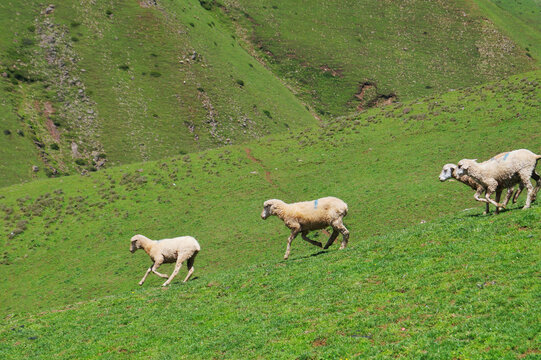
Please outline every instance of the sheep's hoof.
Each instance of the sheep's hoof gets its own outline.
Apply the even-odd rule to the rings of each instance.
[[[138,285],[141,286],[144,284],[141,282],[139,282]]]
[[[167,287],[168,285],[169,284],[166,283],[162,284],[162,287]]]

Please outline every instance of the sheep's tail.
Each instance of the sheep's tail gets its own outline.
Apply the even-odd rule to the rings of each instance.
[[[343,216],[346,216],[348,212],[348,208],[347,204],[344,203],[345,205],[343,212]]]

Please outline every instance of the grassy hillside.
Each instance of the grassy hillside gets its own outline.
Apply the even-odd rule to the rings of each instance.
[[[541,72],[532,72],[498,82],[432,97],[371,110],[352,118],[344,117],[317,127],[267,137],[256,142],[179,156],[155,162],[118,167],[84,177],[76,176],[45,180],[3,188],[0,200],[1,261],[0,278],[17,280],[0,283],[0,310],[3,315],[39,311],[97,297],[133,290],[150,261],[144,253],[128,254],[129,238],[138,232],[155,239],[186,234],[193,235],[200,241],[203,251],[197,262],[197,276],[209,276],[237,267],[283,257],[288,231],[276,217],[263,221],[259,217],[263,201],[269,198],[280,198],[288,202],[312,199],[329,195],[340,197],[348,203],[350,211],[344,222],[351,232],[351,244],[360,244],[370,237],[435,219],[468,208],[474,208],[473,214],[479,214],[484,207],[473,199],[471,189],[457,183],[439,183],[437,177],[443,164],[466,158],[486,159],[505,150],[527,148],[540,153],[539,125],[541,88]],[[291,258],[297,259],[316,253],[317,249],[299,239],[294,242]],[[145,287],[159,286],[161,279],[151,277]],[[523,196],[512,208],[520,207],[524,200]]]
[[[78,303],[57,310],[6,319],[0,327],[0,356],[11,359],[42,358],[148,358],[244,359],[249,358],[298,359],[409,358],[436,359],[464,358],[487,359],[534,359],[539,357],[541,324],[539,275],[541,227],[541,207],[536,206],[528,211],[508,211],[499,216],[480,216],[477,211],[464,212],[436,222],[417,225],[409,229],[356,241],[347,249],[316,252],[311,256],[296,256],[290,261],[271,259],[259,264],[213,274],[200,272],[197,278],[185,284],[175,283],[169,288],[136,289],[108,297]]]
[[[531,57],[539,63],[541,60],[541,2],[537,0],[512,1],[492,0],[474,0],[480,10],[487,16],[501,29],[524,49],[527,51],[527,56]]]
[[[274,75],[251,57],[238,43],[229,21],[217,13],[203,8],[198,0],[178,2],[126,1],[84,1],[64,0],[56,2],[54,8],[33,0],[3,2],[0,6],[0,26],[5,29],[0,36],[0,91],[3,111],[0,117],[0,131],[10,131],[11,135],[0,134],[0,155],[10,161],[5,175],[0,180],[0,185],[12,184],[30,178],[32,163],[42,168],[35,176],[39,177],[93,170],[100,167],[161,158],[256,138],[267,134],[316,123],[315,118]]]
[[[469,1],[458,0],[452,1],[312,1],[306,2],[224,0],[226,10],[238,25],[239,30],[276,73],[290,81],[305,101],[311,104],[322,114],[342,115],[357,109],[362,109],[397,98],[406,100],[498,79],[507,75],[532,69],[535,63],[527,54],[527,50],[512,41],[514,33],[504,34],[487,17],[487,13]],[[502,20],[507,29],[515,24],[512,20]],[[535,4],[531,10],[538,11],[539,5]],[[529,47],[539,48],[539,42]]]

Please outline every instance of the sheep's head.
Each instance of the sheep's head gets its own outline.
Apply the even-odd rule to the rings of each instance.
[[[464,159],[458,162],[457,166],[456,175],[459,177],[464,175],[468,175],[468,172],[470,168],[473,164],[475,164],[477,159]]]
[[[270,216],[275,214],[273,209],[276,204],[279,200],[275,199],[272,199],[265,201],[263,206],[264,206],[263,210],[261,214],[261,218],[264,220]]]
[[[456,170],[457,166],[458,165],[452,164],[445,164],[439,176],[439,180],[443,182],[453,177],[453,172]]]
[[[142,235],[136,235],[131,238],[130,252],[133,253],[138,249],[142,248],[141,241],[140,242]]]

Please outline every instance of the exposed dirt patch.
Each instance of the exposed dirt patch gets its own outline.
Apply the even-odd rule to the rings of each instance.
[[[373,82],[368,81],[363,83],[359,86],[359,90],[354,96],[359,102],[357,109],[358,111],[362,111],[367,108],[388,105],[392,103],[396,100],[396,96],[394,93],[384,94],[378,92],[377,85]]]
[[[265,178],[268,183],[274,186],[276,186],[272,180],[271,176],[271,172],[267,170],[260,160],[254,157],[251,153],[251,149],[247,148],[245,148],[245,151],[248,158],[252,161],[259,164],[265,171]]]
[[[327,345],[326,338],[318,338],[312,342],[312,346],[315,347],[325,346]]]
[[[247,148],[245,148],[245,153],[246,151],[247,156],[251,161],[261,164],[261,161],[253,156],[251,154],[251,149]]]
[[[143,1],[139,1],[139,5],[143,8],[156,7],[157,5],[157,0],[141,0]]]
[[[60,142],[60,133],[58,129],[50,117],[55,111],[53,107],[51,102],[48,101],[44,103],[44,108],[43,113],[46,119],[46,126],[51,136],[56,142]]]
[[[343,77],[343,71],[340,69],[333,69],[331,68],[327,65],[321,65],[319,69],[326,73],[330,73],[333,77]]]

